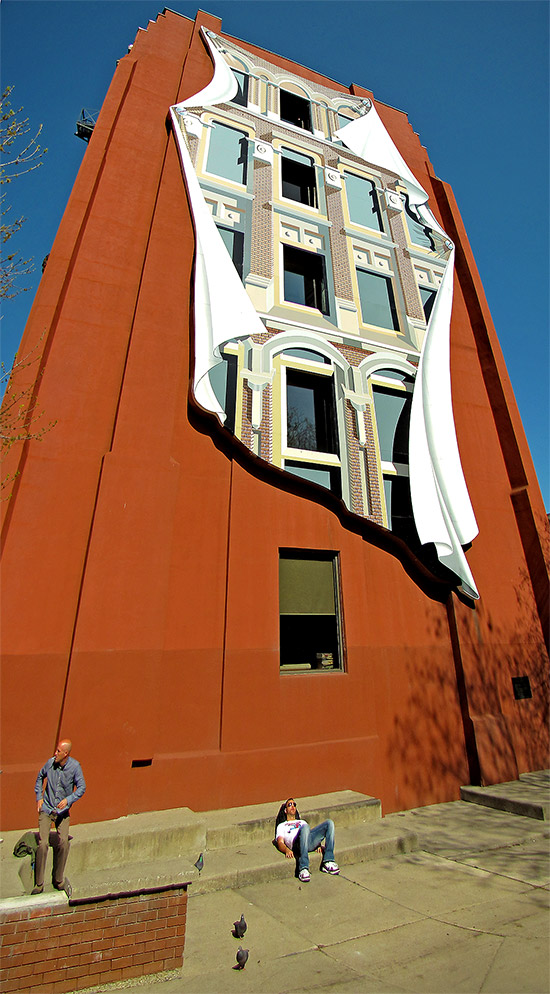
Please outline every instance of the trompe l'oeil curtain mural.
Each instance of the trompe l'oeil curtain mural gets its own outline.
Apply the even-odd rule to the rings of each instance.
[[[336,135],[352,152],[370,164],[395,173],[407,189],[409,201],[424,224],[441,235],[452,248],[430,317],[422,349],[412,399],[409,447],[409,467],[412,507],[416,527],[421,543],[434,543],[440,561],[460,577],[462,590],[476,600],[479,595],[462,548],[474,538],[478,531],[460,462],[452,408],[450,369],[450,324],[453,298],[454,248],[427,205],[428,196],[413,175],[388,134],[374,106],[370,104],[366,113],[339,130]],[[221,350],[225,343],[265,334],[265,328],[242,283],[206,203],[183,136],[180,120],[187,107],[211,106],[232,100],[238,89],[236,78],[216,45],[215,36],[201,29],[215,66],[212,80],[204,89],[171,108],[171,116],[192,212],[196,238],[196,254],[194,284],[195,343],[194,396],[200,405],[224,422],[225,413],[215,395],[209,379],[209,372],[222,361]]]

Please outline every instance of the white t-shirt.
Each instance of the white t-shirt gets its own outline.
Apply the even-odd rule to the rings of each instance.
[[[276,839],[282,837],[284,842],[288,848],[292,848],[295,839],[301,827],[307,824],[306,820],[296,819],[295,820],[282,822],[277,826],[276,835]]]

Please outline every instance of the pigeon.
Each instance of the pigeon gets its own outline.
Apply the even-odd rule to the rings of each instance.
[[[249,954],[249,950],[244,950],[240,945],[236,953],[237,967],[239,970],[243,969],[247,961]]]
[[[247,924],[244,917],[244,914],[242,914],[240,920],[234,921],[234,931],[233,933],[235,937],[241,939],[244,935],[247,929]]]
[[[203,868],[204,864],[203,853],[201,852],[198,858],[194,864],[194,865],[197,869],[200,876],[200,873]]]

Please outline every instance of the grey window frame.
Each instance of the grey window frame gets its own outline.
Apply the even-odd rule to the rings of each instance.
[[[279,548],[279,668],[281,673],[345,673],[345,653],[340,554],[334,550]],[[306,563],[319,564],[308,570]],[[289,563],[287,567],[281,566],[284,562]]]

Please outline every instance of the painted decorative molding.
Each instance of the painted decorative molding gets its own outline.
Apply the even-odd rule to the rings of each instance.
[[[203,125],[201,121],[197,116],[189,114],[182,114],[181,119],[185,127],[186,132],[199,138],[202,136]]]
[[[384,195],[387,208],[399,212],[403,212],[404,208],[403,200],[401,198],[400,194],[395,191],[388,189],[384,189]]]
[[[337,189],[342,189],[342,177],[339,171],[329,167],[325,167],[325,181],[327,186]]]
[[[254,140],[254,151],[253,155],[254,159],[267,162],[273,165],[273,149],[272,145],[264,141]]]

